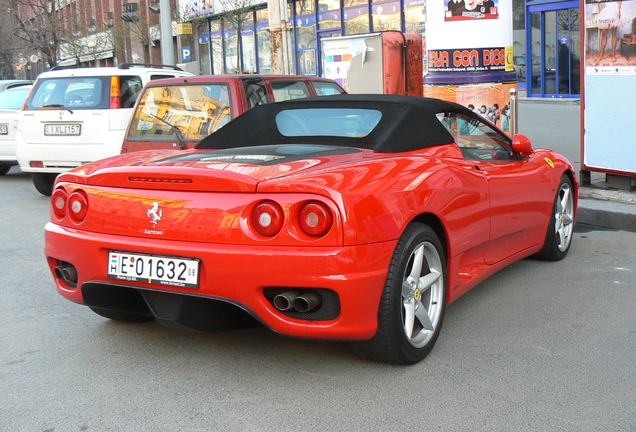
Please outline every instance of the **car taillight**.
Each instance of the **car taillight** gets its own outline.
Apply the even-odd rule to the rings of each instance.
[[[77,222],[83,222],[86,217],[88,210],[88,201],[86,196],[83,191],[75,191],[69,196],[68,201],[68,210],[71,217]]]
[[[264,201],[255,207],[253,214],[253,226],[258,233],[265,236],[273,236],[279,233],[282,228],[284,221],[284,214],[282,208],[275,201]]]
[[[51,201],[54,214],[60,219],[64,218],[66,214],[67,194],[65,190],[60,188],[55,191],[52,196]]]
[[[317,201],[311,201],[304,205],[299,214],[299,222],[301,227],[304,232],[312,236],[322,236],[328,233],[333,224],[333,216],[329,207],[324,203]]]
[[[121,108],[120,80],[118,76],[112,76],[110,86],[110,108],[113,109]]]

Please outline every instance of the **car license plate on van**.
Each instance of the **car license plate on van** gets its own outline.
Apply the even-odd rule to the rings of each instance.
[[[0,135],[8,135],[8,124],[0,124]]]
[[[140,254],[111,251],[108,256],[107,273],[109,278],[128,281],[144,282],[152,284],[192,288],[199,288],[199,274],[200,260],[194,259]]]
[[[81,124],[44,124],[44,135],[49,136],[76,136],[81,135]]]

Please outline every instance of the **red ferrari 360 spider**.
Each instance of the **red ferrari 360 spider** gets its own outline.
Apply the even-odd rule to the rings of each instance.
[[[153,319],[206,331],[219,331],[256,321],[283,335],[349,341],[356,352],[371,359],[401,364],[417,363],[429,353],[439,335],[446,306],[481,281],[512,262],[531,255],[550,260],[563,259],[570,247],[575,219],[578,187],[571,164],[554,151],[533,149],[529,140],[520,134],[511,138],[465,107],[440,100],[390,95],[341,95],[263,105],[244,114],[198,143],[195,149],[136,152],[92,163],[59,176],[52,197],[51,220],[46,226],[46,256],[60,294],[110,319],[137,322]]]

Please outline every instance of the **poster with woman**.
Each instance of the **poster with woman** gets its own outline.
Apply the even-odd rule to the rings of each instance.
[[[445,0],[445,5],[444,20],[447,21],[471,20],[480,19],[496,19],[499,17],[498,10],[498,4],[499,0]]]
[[[585,14],[586,34],[586,67],[619,67],[619,73],[622,67],[636,66],[636,1],[618,0],[586,0]]]

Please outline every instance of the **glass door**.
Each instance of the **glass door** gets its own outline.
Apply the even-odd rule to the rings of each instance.
[[[340,29],[329,29],[331,30],[318,31],[318,41],[317,46],[320,53],[319,55],[320,61],[318,65],[319,69],[319,76],[324,77],[324,73],[323,69],[324,63],[324,54],[322,48],[322,44],[321,42],[323,38],[339,37],[343,35]]]
[[[578,1],[569,1],[528,7],[527,22],[527,36],[529,57],[526,61],[526,83],[529,95],[537,97],[578,97],[580,93],[580,31]]]

